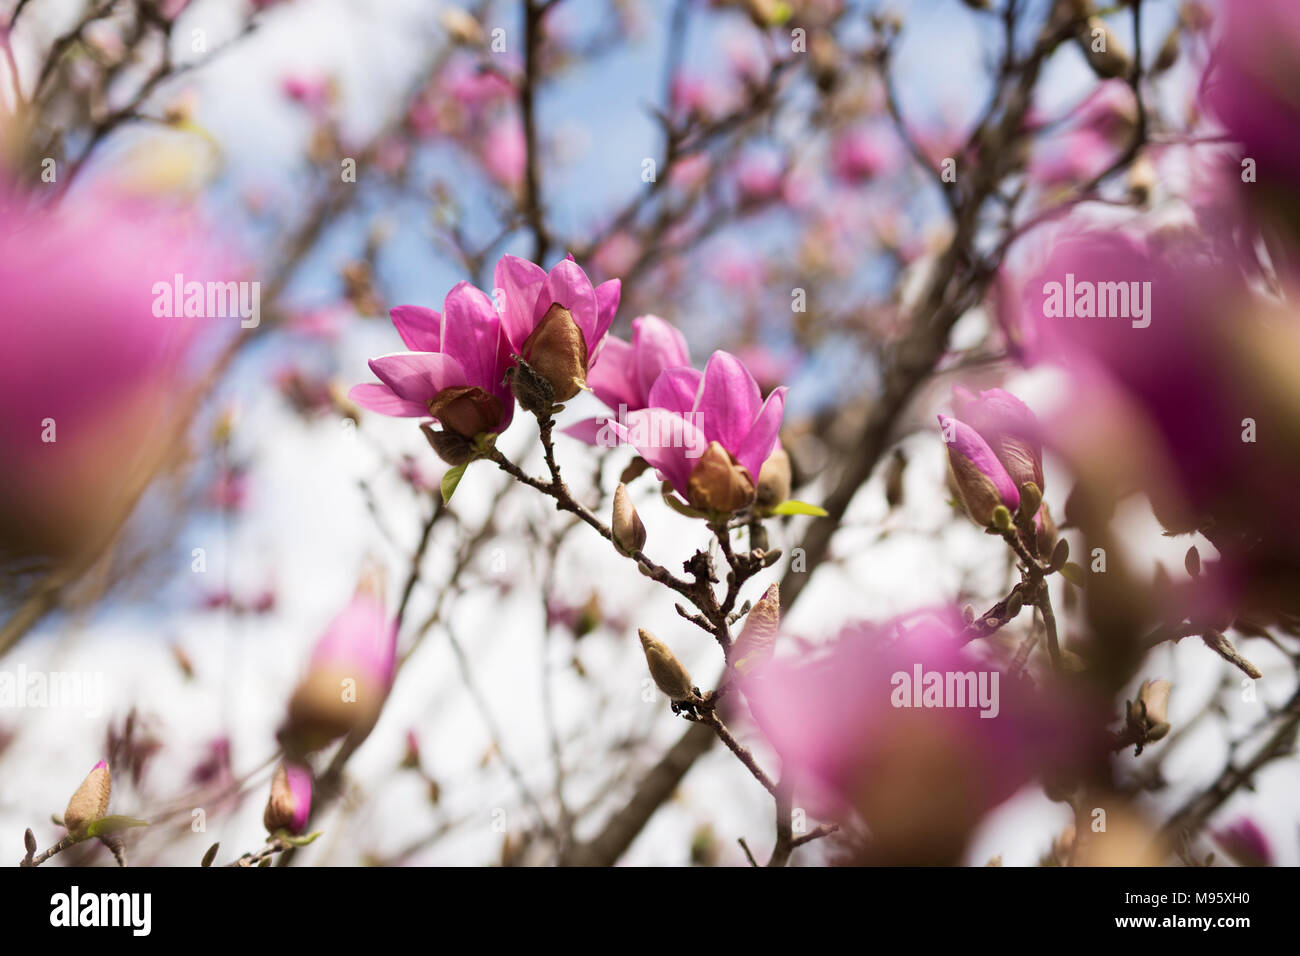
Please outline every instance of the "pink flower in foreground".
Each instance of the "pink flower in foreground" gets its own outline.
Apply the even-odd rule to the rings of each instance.
[[[295,764],[280,764],[273,777],[270,795],[264,813],[263,821],[268,832],[273,833],[280,830],[285,830],[294,835],[301,834],[306,827],[310,815],[312,792],[312,780],[310,770]]]
[[[628,414],[626,423],[608,422],[611,432],[634,447],[693,508],[712,513],[730,513],[752,504],[761,467],[775,448],[784,410],[786,387],[775,388],[765,401],[754,378],[735,356],[719,350],[711,356],[703,373],[691,368],[669,368],[660,375],[649,392],[650,407]]]
[[[513,401],[503,378],[510,362],[508,345],[492,302],[483,292],[466,282],[460,282],[445,296],[443,313],[419,306],[399,306],[391,310],[392,322],[410,351],[381,356],[368,363],[381,382],[352,387],[349,397],[365,408],[383,414],[402,417],[431,416],[441,424],[447,441],[463,443],[483,433],[499,433],[509,426],[513,413]]]
[[[397,622],[388,614],[383,597],[383,582],[381,573],[370,569],[364,573],[351,600],[331,622],[313,650],[307,672],[290,699],[288,720],[280,735],[290,752],[310,752],[349,732],[367,735],[377,719],[395,676],[396,660]]]
[[[631,344],[611,334],[606,337],[588,378],[592,391],[612,410],[626,412],[644,409],[650,405],[650,389],[665,369],[690,365],[688,346],[682,333],[657,316],[647,315],[633,319],[633,334]],[[598,417],[564,429],[567,433],[593,444],[605,420]]]
[[[501,297],[501,329],[522,366],[515,369],[514,390],[526,410],[535,411],[548,404],[540,399],[549,397],[551,402],[568,401],[587,385],[588,369],[612,322],[620,299],[621,282],[615,278],[594,287],[584,271],[571,257],[560,260],[548,273],[532,262],[507,254],[497,262],[493,282]],[[535,396],[534,391],[549,388],[550,396]]]
[[[92,191],[60,205],[41,205],[0,185],[0,408],[0,545],[0,550],[54,557],[93,547],[116,528],[176,441],[177,416],[194,373],[190,360],[202,338],[239,331],[239,320],[156,315],[155,283],[169,284],[177,272],[192,280],[224,281],[238,278],[225,254],[214,256],[210,230],[172,206]]]
[[[1264,833],[1251,819],[1244,817],[1227,826],[1212,833],[1213,839],[1235,862],[1242,866],[1265,867],[1273,865],[1273,855],[1271,847]]]
[[[802,659],[777,659],[743,676],[741,686],[756,721],[820,813],[843,818],[856,812],[869,827],[872,839],[865,862],[916,865],[957,863],[972,831],[986,813],[1040,773],[1072,763],[1082,752],[1063,712],[1074,706],[1045,708],[1026,685],[967,654],[956,637],[962,625],[953,611],[913,615],[884,625],[852,624],[827,646]]]

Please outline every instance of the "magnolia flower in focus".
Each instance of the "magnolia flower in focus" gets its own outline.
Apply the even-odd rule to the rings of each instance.
[[[750,505],[755,499],[758,479],[763,465],[775,447],[784,410],[786,387],[778,387],[764,400],[753,377],[734,355],[719,350],[711,356],[703,373],[690,368],[667,369],[650,389],[650,407],[628,414],[626,424],[610,421],[607,427],[641,454],[691,507],[710,514],[734,512]]]
[[[307,672],[295,690],[289,704],[287,720],[279,735],[290,753],[304,753],[319,749],[345,733],[368,734],[377,720],[395,675],[397,623],[387,612],[383,596],[383,575],[375,569],[366,569],[351,600],[332,621],[313,650]]]
[[[467,282],[459,282],[445,297],[443,314],[418,306],[400,306],[391,310],[392,321],[410,351],[373,358],[369,364],[382,383],[357,385],[349,393],[349,398],[368,409],[386,415],[412,417],[431,416],[442,425],[441,432],[429,432],[435,448],[450,464],[461,464],[468,456],[469,443],[479,434],[503,432],[513,417],[513,400],[503,381],[510,362],[508,344],[502,333],[500,320],[488,296]]]
[[[512,389],[526,411],[548,411],[553,403],[568,401],[587,385],[588,369],[612,322],[619,302],[621,283],[614,279],[593,287],[586,274],[571,257],[561,260],[547,273],[537,265],[509,254],[497,262],[493,283],[502,296],[500,325],[518,361],[512,375]]]
[[[302,834],[310,817],[312,790],[311,772],[304,767],[292,764],[281,764],[273,776],[270,793],[263,817],[264,826],[270,834],[283,829],[293,835]]]

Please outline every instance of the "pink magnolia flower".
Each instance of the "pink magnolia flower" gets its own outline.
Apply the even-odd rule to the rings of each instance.
[[[349,397],[363,407],[382,414],[401,417],[433,416],[446,431],[467,440],[480,434],[503,432],[512,419],[513,401],[503,379],[510,363],[508,342],[502,332],[500,319],[488,296],[464,280],[447,293],[442,314],[425,307],[406,305],[391,309],[392,322],[410,351],[386,355],[370,360],[369,365],[382,383],[357,385],[350,390]]]
[[[1213,832],[1213,840],[1236,862],[1242,866],[1265,867],[1274,865],[1273,853],[1267,838],[1261,829],[1251,819],[1243,817],[1231,824]]]
[[[953,404],[956,417],[973,428],[988,445],[1017,488],[1031,481],[1044,491],[1040,426],[1036,416],[1023,401],[1005,390],[998,388],[981,391],[977,396],[962,385],[953,387]]]
[[[864,183],[880,175],[890,165],[893,155],[879,136],[866,129],[858,128],[841,133],[832,144],[830,160],[833,174],[843,182],[850,184]]]
[[[1015,481],[984,438],[971,426],[957,419],[940,414],[938,417],[947,448],[948,461],[959,496],[968,513],[977,524],[986,527],[993,525],[993,512],[999,506],[1004,506],[1013,513],[1019,507],[1020,495]]]
[[[302,834],[310,817],[312,793],[312,780],[310,771],[302,766],[291,763],[279,765],[273,778],[271,789],[263,820],[266,829],[272,833],[283,829],[294,835]]]
[[[610,334],[606,337],[588,379],[592,391],[611,409],[624,413],[649,407],[651,387],[665,369],[690,365],[688,346],[682,333],[657,316],[647,315],[633,319],[633,336],[631,344]],[[596,418],[566,428],[565,432],[593,445],[605,418]]]
[[[314,112],[326,106],[331,97],[330,81],[325,75],[294,73],[281,78],[281,90],[287,98]]]
[[[548,273],[532,262],[507,254],[497,262],[493,281],[500,298],[502,330],[516,356],[550,387],[554,402],[568,401],[587,385],[587,374],[614,318],[620,297],[621,283],[616,278],[594,287],[585,272],[570,256],[560,261]]]
[[[513,188],[522,183],[526,169],[527,159],[527,147],[522,123],[518,117],[512,114],[493,121],[483,136],[479,151],[486,170],[501,185]]]
[[[92,546],[117,527],[174,442],[178,411],[194,374],[191,359],[202,339],[239,332],[239,321],[164,314],[181,310],[160,309],[155,284],[169,285],[177,272],[193,279],[224,281],[239,278],[231,258],[218,252],[201,223],[171,206],[140,199],[126,200],[103,189],[89,191],[71,202],[41,205],[0,185],[0,408],[0,461],[0,551],[60,556]]]
[[[649,407],[629,414],[625,423],[610,421],[607,426],[615,435],[633,446],[692,507],[711,513],[730,513],[752,504],[761,467],[775,448],[784,411],[786,387],[775,388],[765,401],[754,378],[735,356],[719,350],[711,356],[703,373],[689,367],[669,368],[660,375],[649,392]]]
[[[1227,128],[1228,132],[1243,144],[1246,156],[1257,160],[1259,183],[1292,187],[1300,172],[1296,130],[1300,122],[1300,104],[1294,96],[1300,74],[1293,52],[1300,44],[1300,8],[1290,0],[1258,0],[1249,4],[1225,4],[1221,10],[1222,28],[1215,68],[1204,91],[1207,104]]]
[[[1054,692],[1051,710],[1022,683],[968,654],[956,637],[962,626],[954,611],[946,609],[912,615],[883,625],[852,624],[828,645],[798,658],[778,658],[744,675],[740,683],[755,719],[820,814],[845,818],[857,813],[872,831],[866,862],[915,865],[957,863],[970,835],[984,814],[1050,767],[1068,766],[1084,751],[1066,716],[1077,709]]]
[[[349,732],[364,736],[375,725],[396,673],[397,621],[388,614],[383,597],[383,575],[372,568],[363,574],[351,599],[333,619],[313,649],[308,668],[290,700],[287,724],[281,729],[281,739],[292,754],[310,752]]]

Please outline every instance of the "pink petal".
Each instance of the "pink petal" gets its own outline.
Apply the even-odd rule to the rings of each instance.
[[[518,352],[535,325],[533,314],[535,304],[546,278],[546,273],[538,266],[526,260],[506,254],[498,262],[494,271],[494,296],[501,295],[501,325],[512,348]]]
[[[398,417],[424,417],[429,415],[428,407],[425,403],[399,398],[387,385],[371,383],[354,386],[347,395],[350,399],[368,410],[382,414]]]
[[[607,418],[593,418],[581,421],[560,430],[565,434],[594,447],[600,445],[599,434],[606,424]]]
[[[648,396],[651,387],[664,369],[690,365],[687,343],[681,332],[656,315],[645,315],[633,320],[633,346],[636,356],[637,384],[642,395]]]
[[[463,369],[468,383],[486,389],[497,383],[493,381],[496,363],[499,334],[499,319],[488,296],[468,282],[462,281],[455,285],[445,298],[441,334],[442,352],[456,359]]]
[[[605,282],[596,287],[595,294],[597,308],[596,339],[598,340],[605,335],[612,324],[621,298],[621,280],[613,279]]]
[[[594,290],[587,275],[573,260],[566,258],[557,263],[547,276],[535,302],[532,318],[532,326],[536,327],[553,303],[558,303],[569,311],[583,334],[589,351],[593,351],[600,340],[597,330],[598,324],[598,309]]]
[[[404,344],[412,351],[425,352],[441,352],[440,341],[441,316],[434,310],[420,306],[402,305],[390,309],[390,317]]]
[[[439,392],[448,387],[468,384],[463,367],[455,358],[441,353],[407,352],[377,357],[369,362],[370,369],[400,398],[422,403],[429,401]]]
[[[696,408],[702,417],[696,420],[710,441],[716,441],[733,454],[739,449],[750,431],[762,406],[762,397],[757,384],[743,364],[733,355],[724,351],[715,351],[709,360],[704,373],[704,382]]]
[[[699,457],[707,447],[704,433],[679,414],[660,408],[649,408],[629,413],[626,425],[611,420],[608,427],[627,443],[632,444],[646,461],[683,496],[687,495],[690,474]]]
[[[645,407],[643,393],[637,386],[634,369],[634,354],[632,345],[612,335],[606,337],[591,365],[586,381],[598,398],[616,412],[620,404],[626,405],[629,411]]]
[[[695,369],[687,367],[678,367],[664,370],[651,386],[648,397],[649,407],[658,407],[685,414],[692,411],[698,398],[704,374]]]
[[[749,471],[751,476],[756,480],[763,464],[772,453],[776,446],[784,411],[786,394],[788,390],[784,385],[773,390],[764,403],[749,432],[739,447],[734,453],[738,461]]]

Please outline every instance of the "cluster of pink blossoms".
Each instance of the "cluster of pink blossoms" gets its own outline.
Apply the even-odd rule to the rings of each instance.
[[[563,259],[548,272],[527,260],[505,255],[495,267],[495,300],[465,281],[456,285],[446,297],[442,313],[415,305],[393,308],[391,317],[408,351],[381,356],[368,363],[381,382],[356,386],[349,396],[363,407],[387,415],[432,418],[422,426],[437,453],[451,465],[464,464],[483,453],[483,445],[510,426],[515,400],[526,411],[548,417],[582,390],[590,390],[619,415],[616,419],[592,419],[569,427],[569,433],[592,444],[629,443],[690,506],[706,514],[732,513],[756,501],[761,471],[776,449],[787,389],[778,386],[764,399],[755,378],[733,354],[715,351],[701,371],[692,367],[685,339],[663,320],[651,314],[634,319],[631,343],[608,334],[621,296],[618,279],[595,286],[572,258]]]

